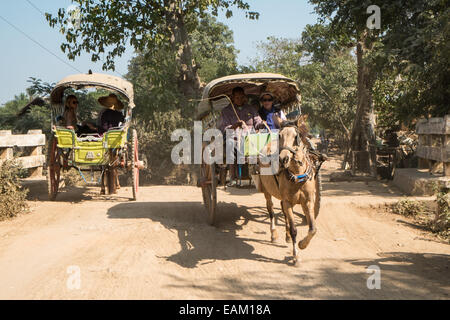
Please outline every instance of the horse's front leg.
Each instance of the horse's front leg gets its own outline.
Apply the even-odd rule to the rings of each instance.
[[[289,233],[292,240],[293,248],[293,261],[295,266],[299,266],[299,256],[296,244],[296,239],[297,231],[295,225],[293,207],[289,201],[282,201],[283,203],[283,208],[285,212],[286,222],[287,223],[289,223]]]
[[[264,193],[266,200],[266,204],[270,219],[270,223],[271,239],[272,242],[276,242],[278,235],[276,229],[275,221],[274,217],[273,204],[271,195],[266,191]]]
[[[302,207],[304,212],[306,216],[309,227],[308,233],[298,244],[300,249],[305,249],[317,231],[315,219],[314,209],[314,205],[315,201],[313,201],[314,199],[309,198],[309,199],[301,202]]]
[[[292,240],[291,236],[290,235],[290,227],[289,220],[287,216],[287,214],[283,205],[283,201],[280,201],[281,206],[283,214],[284,214],[285,220],[286,235],[285,239],[286,243],[290,243]]]

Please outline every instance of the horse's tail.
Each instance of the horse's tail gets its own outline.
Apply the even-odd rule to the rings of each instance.
[[[321,174],[320,169],[317,173],[316,178],[316,182],[315,180],[316,186],[316,196],[315,198],[314,213],[316,219],[318,215],[320,210],[321,198],[322,185],[321,182]]]

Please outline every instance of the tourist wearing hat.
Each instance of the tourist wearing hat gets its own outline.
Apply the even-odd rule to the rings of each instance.
[[[100,97],[97,101],[106,108],[101,112],[99,116],[98,133],[102,134],[112,128],[118,127],[121,122],[123,123],[125,119],[123,114],[121,111],[124,107],[123,103],[119,100],[115,94],[109,94],[111,95]]]
[[[270,92],[266,91],[260,95],[261,108],[259,110],[260,117],[265,121],[270,129],[278,129],[281,127],[281,123],[287,119],[282,110],[273,105],[274,99],[275,99],[274,95]]]

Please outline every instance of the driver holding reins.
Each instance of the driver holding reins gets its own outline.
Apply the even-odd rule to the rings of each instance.
[[[247,97],[242,87],[235,87],[232,91],[231,100],[233,102],[223,109],[221,113],[221,121],[219,127],[226,139],[226,131],[228,129],[235,130],[239,128],[245,131],[253,129],[259,129],[262,125],[263,122],[256,109],[247,103]],[[229,164],[230,176],[231,182],[226,186],[230,187],[236,185],[236,159],[234,159],[234,164]],[[231,140],[227,139],[227,144],[234,142]]]

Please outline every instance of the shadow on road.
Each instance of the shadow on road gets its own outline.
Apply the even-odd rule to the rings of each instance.
[[[247,207],[226,203],[219,203],[219,222],[217,228],[206,224],[206,213],[202,203],[198,202],[146,202],[144,203],[122,203],[110,208],[107,213],[110,219],[149,219],[156,222],[160,222],[166,229],[176,232],[181,249],[178,253],[163,258],[186,268],[194,268],[200,264],[210,263],[216,260],[233,260],[240,259],[255,260],[265,262],[286,264],[289,260],[278,260],[254,253],[254,247],[249,243],[256,242],[271,246],[285,247],[284,245],[274,244],[270,242],[269,222],[266,218],[267,214],[250,214]],[[250,220],[263,224],[267,231],[267,240],[251,239],[239,236],[238,231],[245,227]]]
[[[438,254],[399,252],[385,252],[379,254],[380,258],[374,259],[334,260],[335,259],[306,260],[302,262],[302,266],[294,272],[288,268],[289,272],[283,272],[282,276],[276,272],[267,272],[262,276],[257,272],[247,272],[232,276],[209,277],[198,281],[193,286],[191,281],[181,276],[174,274],[168,275],[173,279],[168,287],[189,289],[194,293],[204,296],[220,293],[227,299],[238,299],[244,297],[248,299],[390,299],[450,299],[450,280],[448,276],[449,272],[450,255]],[[367,285],[368,278],[373,273],[366,273],[367,267],[373,265],[379,265],[381,274],[381,289],[369,289]],[[349,268],[349,264],[360,268]]]
[[[68,187],[62,187],[59,191],[55,200],[55,202],[65,202],[78,203],[91,200],[113,202],[121,202],[130,201],[131,197],[131,188],[130,191],[130,197],[125,197],[117,194],[111,195],[100,195],[100,187],[76,186],[70,186]],[[49,201],[47,187],[47,181],[43,179],[38,180],[22,180],[21,183],[24,188],[28,189],[27,200],[32,201]]]

